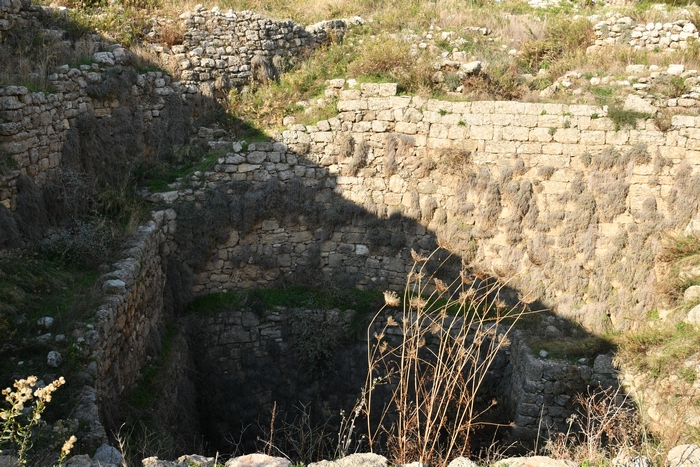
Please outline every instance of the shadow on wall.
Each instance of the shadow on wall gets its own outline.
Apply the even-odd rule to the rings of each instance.
[[[166,324],[181,314],[194,295],[236,288],[282,288],[300,285],[317,288],[402,290],[413,262],[412,251],[420,255],[433,253],[426,269],[449,284],[472,261],[474,250],[450,251],[440,247],[436,234],[424,225],[436,206],[421,204],[419,196],[411,196],[407,216],[380,212],[343,197],[338,177],[321,164],[277,141],[252,144],[247,151],[227,153],[212,174],[191,194],[183,193],[175,206],[177,213],[176,250],[162,259],[167,272],[164,321],[149,331],[147,352],[159,353]],[[138,73],[128,60],[123,63],[59,71],[55,80],[61,87],[51,99],[44,94],[4,88],[3,110],[11,134],[0,134],[0,148],[15,148],[11,155],[19,167],[8,172],[16,190],[16,202],[11,210],[0,204],[0,245],[8,249],[40,241],[51,228],[66,226],[87,213],[119,214],[128,208],[125,194],[132,187],[135,171],[142,161],[166,159],[189,141],[197,118],[206,116],[207,109],[219,110],[219,103],[196,92],[182,94],[181,86],[158,72]],[[344,389],[338,388],[338,378],[314,381],[312,392],[289,375],[269,371],[268,363],[279,360],[280,346],[273,336],[260,336],[265,345],[260,355],[245,353],[244,366],[252,372],[243,376],[254,381],[257,388],[252,395],[243,388],[241,372],[225,374],[214,359],[196,362],[200,370],[196,377],[202,426],[217,426],[212,438],[239,430],[242,419],[229,401],[240,401],[244,391],[246,409],[254,407],[256,416],[277,397],[290,397],[280,410],[292,415],[295,403],[308,404],[320,394],[328,395],[326,412],[348,411],[347,398],[357,397],[358,381],[343,381]],[[539,419],[533,407],[564,407],[549,414],[552,426],[559,426],[574,407],[568,399],[559,405],[554,399],[571,388],[546,389],[542,384],[543,365],[531,364],[526,380],[534,383],[510,388],[521,392],[513,397],[515,423],[531,431]],[[546,338],[584,335],[579,327],[561,318],[542,314],[533,319],[532,332]],[[347,175],[361,175],[367,146],[349,139],[343,146]],[[530,297],[506,285],[491,300],[501,300],[512,307]],[[25,114],[35,116],[18,146],[19,124]],[[35,150],[48,169],[38,174],[32,173]],[[124,348],[119,351],[121,360],[147,359]],[[118,417],[106,413],[111,407],[102,407],[110,428],[119,428]],[[584,385],[594,380],[575,365],[566,371],[579,372]],[[209,340],[192,340],[194,350],[210,344]],[[545,308],[534,300],[527,305],[534,312]],[[488,187],[494,199],[492,209],[498,209],[493,186]],[[477,280],[488,283],[496,279],[480,275]],[[45,121],[42,116],[47,106],[52,110]],[[193,332],[201,322],[186,327]],[[148,313],[147,303],[140,312]]]
[[[586,391],[589,385],[617,386],[608,342],[590,335],[578,325],[552,314],[532,296],[469,266],[475,251],[453,251],[440,247],[436,233],[414,218],[395,213],[385,217],[340,195],[338,175],[280,142],[271,141],[250,144],[246,151],[233,151],[221,157],[214,170],[194,181],[194,192],[179,191],[174,207],[177,212],[176,249],[168,259],[168,283],[179,316],[194,296],[231,290],[268,288],[285,291],[297,287],[330,290],[336,289],[403,290],[416,256],[430,257],[425,265],[424,274],[461,288],[460,273],[466,273],[477,289],[490,289],[488,301],[528,310],[516,345],[504,352],[484,389],[483,405],[495,398],[501,401],[492,421],[507,425],[513,421],[515,430],[500,428],[498,438],[506,435],[526,443],[567,429],[566,419],[577,409],[573,395]],[[298,354],[300,329],[315,325],[321,339],[333,335],[325,318],[318,319],[318,310],[270,310],[215,306],[214,315],[186,316],[192,349],[204,349],[193,357],[197,370],[200,425],[213,450],[258,450],[274,405],[279,426],[289,426],[306,414],[314,420],[339,422],[340,410],[349,411],[364,384],[366,373],[366,347],[361,332],[347,330],[352,313],[331,319],[347,339],[334,339],[328,346],[328,360],[334,362],[327,375],[309,374],[308,366]],[[555,362],[533,355],[527,341],[539,345],[552,340],[586,342],[589,346],[569,354],[577,363]],[[491,444],[496,433],[485,429],[474,443]],[[418,219],[426,209],[416,199],[412,209]],[[431,279],[422,292],[429,294],[436,289]],[[313,429],[337,429],[319,425]]]

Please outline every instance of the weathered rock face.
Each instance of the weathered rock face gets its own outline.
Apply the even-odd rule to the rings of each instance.
[[[399,287],[412,264],[410,248],[428,252],[438,243],[475,267],[509,279],[514,288],[540,298],[564,316],[595,330],[628,327],[654,305],[654,262],[661,231],[683,228],[697,213],[700,199],[697,189],[700,139],[696,139],[696,117],[674,116],[672,130],[659,132],[650,121],[639,121],[636,129],[617,129],[603,109],[590,106],[504,102],[445,102],[395,95],[396,85],[363,84],[362,90],[340,90],[339,117],[310,126],[292,125],[280,142],[251,145],[246,152],[232,143],[216,142],[217,148],[230,150],[213,170],[192,181],[196,190],[169,194],[170,200],[187,201],[204,196],[197,186],[219,187],[218,205],[232,207],[234,220],[219,223],[219,240],[211,244],[213,255],[196,265],[196,293],[275,283],[305,273],[327,278],[351,271],[354,284],[376,288]]]

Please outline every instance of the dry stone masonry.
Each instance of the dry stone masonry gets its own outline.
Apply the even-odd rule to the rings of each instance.
[[[115,67],[125,60],[125,50],[115,46],[112,51],[96,52],[93,65],[81,65],[78,69],[62,65],[49,77],[54,93],[31,92],[24,86],[0,86],[0,155],[11,158],[13,169],[0,174],[0,203],[12,210],[16,209],[17,180],[20,175],[29,175],[38,186],[42,186],[45,178],[51,170],[60,166],[64,151],[64,143],[71,132],[80,128],[80,119],[90,116],[99,121],[123,123],[124,119],[132,120],[138,134],[134,134],[134,148],[154,127],[171,125],[167,119],[167,108],[173,104],[172,98],[183,103],[195,98],[196,93],[188,93],[187,89],[161,72],[150,72],[138,74],[127,68]],[[125,99],[135,100],[132,108]]]
[[[176,64],[181,71],[181,79],[188,84],[214,83],[217,88],[226,90],[248,84],[253,74],[251,63],[255,57],[261,57],[276,68],[278,72],[283,72],[298,60],[324,44],[341,40],[347,28],[362,21],[358,18],[323,21],[305,28],[291,21],[276,21],[262,17],[250,11],[234,12],[230,10],[224,13],[217,6],[209,10],[198,4],[194,11],[184,13],[180,16],[186,29],[183,43],[170,48],[159,46],[152,47],[164,61]]]
[[[320,239],[320,269],[330,272],[352,267],[365,286],[396,285],[411,263],[406,247],[420,243],[422,233],[436,233],[438,241],[479,268],[517,282],[519,290],[536,294],[564,315],[595,329],[630,326],[636,314],[653,307],[654,259],[661,229],[682,229],[696,214],[699,201],[695,186],[700,158],[700,137],[697,116],[674,115],[669,131],[659,131],[651,120],[638,120],[636,127],[617,128],[604,109],[586,105],[534,104],[511,102],[448,102],[396,95],[396,85],[363,84],[361,89],[340,89],[339,116],[311,126],[292,125],[277,143],[253,144],[245,152],[240,144],[217,142],[218,147],[231,146],[212,172],[200,174],[192,188],[168,195],[169,199],[196,199],[196,186],[246,181],[254,185],[275,180],[283,184],[297,182],[316,189],[318,203],[334,203],[333,195],[360,205],[379,219],[387,220],[400,215],[419,226],[400,243],[403,253],[380,254],[358,226],[341,228],[330,238]],[[197,292],[238,288],[242,277],[264,277],[260,285],[280,277],[318,239],[313,230],[270,221],[243,235],[233,230],[197,278]],[[378,280],[377,271],[383,271],[389,280]]]
[[[695,24],[686,19],[682,19],[667,23],[653,22],[642,24],[638,24],[628,16],[620,17],[611,13],[605,18],[597,21],[594,26],[596,37],[596,43],[588,49],[593,52],[605,46],[620,45],[630,46],[636,50],[665,51],[670,51],[687,48],[690,42],[698,40],[698,31]]]

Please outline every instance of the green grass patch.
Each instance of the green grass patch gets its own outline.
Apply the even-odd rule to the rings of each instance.
[[[383,297],[381,292],[373,291],[364,291],[357,289],[346,290],[332,289],[315,289],[300,287],[291,287],[283,289],[257,289],[241,291],[230,291],[205,295],[198,297],[187,307],[186,312],[191,313],[203,313],[216,312],[234,309],[243,309],[258,312],[262,312],[280,306],[291,308],[329,309],[352,310],[363,315],[378,311],[383,303]]]
[[[657,379],[667,378],[674,374],[685,381],[696,378],[683,363],[688,359],[697,354],[700,347],[700,330],[684,322],[680,322],[673,325],[669,325],[650,327],[642,330],[625,333],[618,338],[618,357],[628,365],[638,371],[646,373]]]
[[[607,116],[612,120],[615,125],[616,131],[627,126],[634,128],[637,128],[637,121],[641,119],[645,120],[650,118],[650,114],[635,111],[625,110],[621,107],[617,106],[610,106],[608,110]]]
[[[222,156],[222,152],[206,153],[205,147],[197,146],[188,146],[159,161],[152,161],[144,160],[136,171],[135,176],[140,185],[148,187],[151,192],[160,192],[172,190],[169,185],[194,173],[200,171],[200,172],[210,170],[216,163],[218,158]]]
[[[548,339],[535,338],[527,342],[533,352],[544,350],[548,353],[550,358],[566,360],[574,362],[582,358],[594,359],[597,355],[604,354],[616,348],[613,342],[603,337],[588,335],[589,336],[546,338]]]

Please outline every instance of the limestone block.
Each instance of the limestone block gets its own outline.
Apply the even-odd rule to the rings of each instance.
[[[263,454],[250,454],[230,459],[226,462],[225,467],[288,467],[292,464],[287,458],[274,457]]]
[[[417,133],[417,124],[413,123],[403,122],[397,121],[395,127],[395,131],[398,133],[402,133],[412,135]]]
[[[516,143],[509,141],[486,141],[484,147],[484,152],[490,153],[503,154],[511,154],[516,153],[517,148]]]
[[[401,109],[408,108],[411,102],[411,98],[407,96],[395,96],[388,98],[390,108]]]
[[[553,135],[553,140],[560,143],[575,144],[579,142],[581,132],[577,129],[573,128],[559,128]]]
[[[113,52],[95,52],[92,57],[93,61],[99,64],[107,66],[114,66],[116,62]]]
[[[337,107],[339,112],[344,112],[364,110],[368,110],[368,104],[366,100],[361,100],[342,100],[337,103]]]
[[[689,287],[684,291],[683,298],[685,302],[692,302],[696,303],[700,302],[700,286],[695,285]]]
[[[629,130],[622,129],[617,131],[606,131],[606,135],[605,142],[606,144],[611,145],[618,146],[628,144],[629,140]]]
[[[565,117],[558,115],[553,115],[546,114],[538,116],[538,121],[537,126],[544,128],[563,128],[564,126]]]
[[[538,143],[521,143],[517,149],[517,154],[542,154],[542,144]]]
[[[377,97],[372,97],[367,99],[367,106],[369,110],[375,110],[375,111],[392,109],[390,102],[387,98]]]
[[[470,128],[469,138],[473,139],[490,141],[493,137],[493,126],[484,125],[484,126],[475,125]]]
[[[483,115],[483,124],[486,125],[501,127],[505,126],[516,125],[518,116],[511,115],[507,114],[489,114],[487,115]]]
[[[530,129],[526,127],[512,126],[507,126],[503,128],[502,139],[510,141],[528,141],[530,132]]]
[[[468,139],[469,131],[466,126],[456,125],[458,126],[452,126],[448,128],[447,138],[454,140],[463,140]]]
[[[448,126],[443,124],[434,123],[430,126],[429,137],[432,138],[446,139],[448,136]]]
[[[672,128],[681,128],[683,127],[688,128],[695,128],[697,123],[698,117],[691,116],[685,115],[673,115],[671,120]]]
[[[495,101],[494,104],[494,113],[497,113],[509,115],[518,115],[526,113],[526,110],[529,104],[519,102],[509,101]]]

